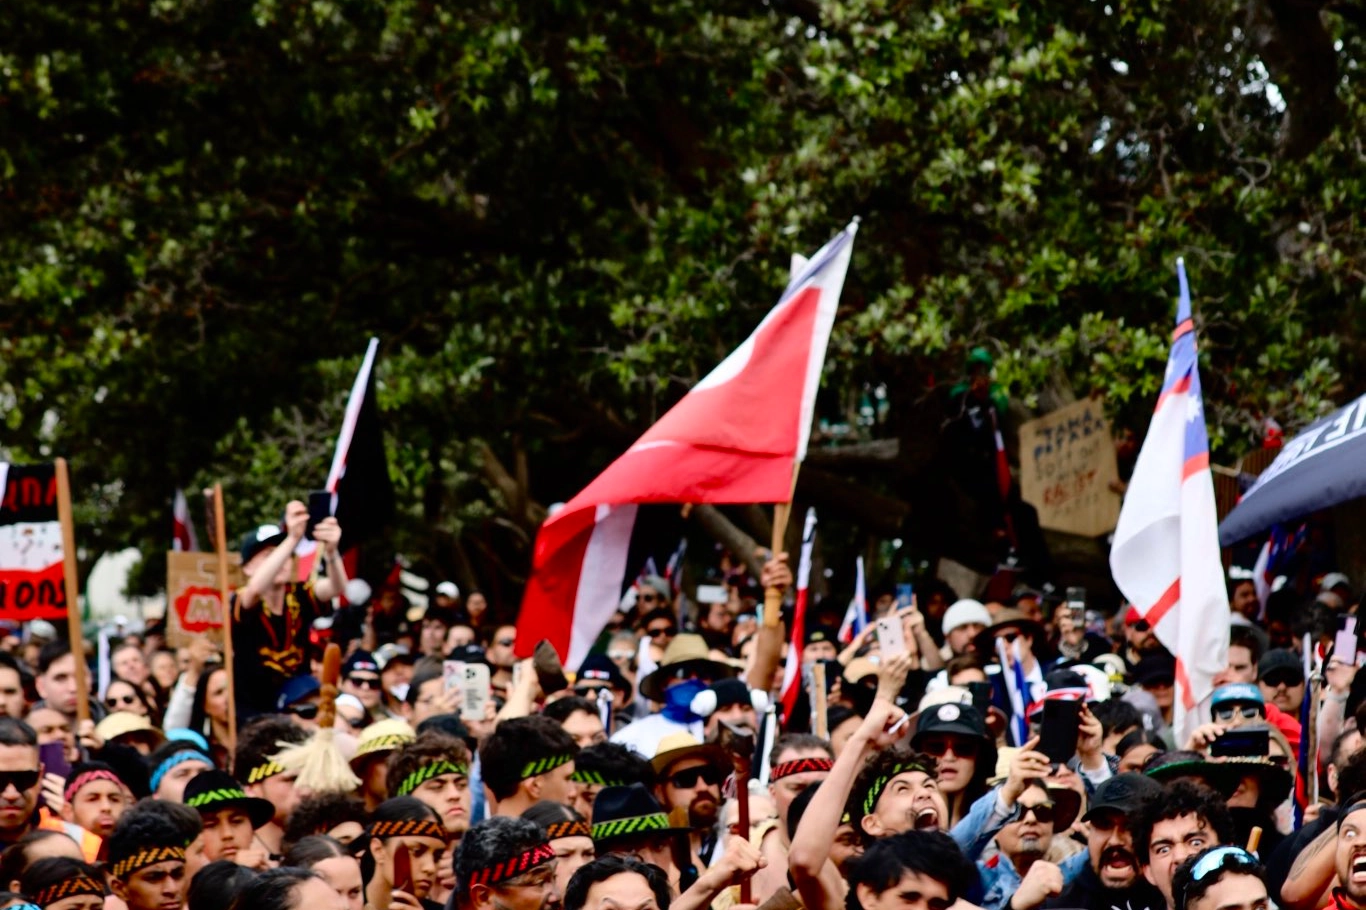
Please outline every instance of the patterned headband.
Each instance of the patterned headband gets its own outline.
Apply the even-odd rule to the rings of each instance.
[[[606,778],[599,772],[588,770],[580,770],[576,768],[575,772],[570,775],[570,779],[574,782],[604,786],[627,786],[626,782],[621,780],[610,780]]]
[[[542,758],[529,762],[522,769],[520,780],[525,780],[550,771],[573,761],[574,757],[570,752]]]
[[[493,886],[518,876],[556,857],[554,851],[547,842],[536,846],[503,863],[475,871],[470,877],[470,886],[479,885]]]
[[[208,756],[196,750],[182,750],[176,752],[164,760],[155,770],[150,779],[150,788],[154,795],[166,773],[176,766],[188,761],[199,761],[211,768],[215,766],[214,761]]]
[[[198,809],[211,811],[214,804],[241,801],[248,799],[244,791],[236,787],[209,790],[189,798],[184,801],[187,806]]]
[[[913,760],[896,764],[885,774],[879,776],[873,780],[863,802],[863,815],[870,815],[884,788],[891,779],[903,773],[913,772],[919,772],[934,776],[934,770],[920,761]]]
[[[436,822],[429,819],[420,820],[386,820],[373,822],[369,829],[370,836],[377,838],[402,837],[425,837],[432,838],[445,842],[447,838],[446,832],[442,826]]]
[[[167,861],[173,860],[184,861],[186,856],[184,848],[176,847],[159,847],[155,848],[145,848],[115,863],[110,871],[114,878],[125,880],[133,873],[148,866]]]
[[[97,780],[109,780],[122,788],[122,781],[111,771],[99,769],[83,772],[70,780],[63,791],[64,798],[69,804],[81,788]]]
[[[595,842],[623,836],[652,831],[666,831],[670,828],[668,816],[660,812],[646,815],[596,823],[592,824],[591,835]]]
[[[414,741],[415,735],[404,733],[393,733],[383,735],[361,743],[359,745],[353,759],[378,751],[398,748]]]
[[[552,840],[576,836],[591,837],[591,828],[588,822],[581,821],[567,821],[552,823],[545,828],[548,839]]]
[[[248,784],[254,784],[283,773],[287,770],[284,766],[273,760],[269,760],[264,763],[250,769],[246,782]]]
[[[778,764],[772,768],[770,775],[770,781],[776,781],[785,777],[801,773],[814,772],[829,772],[833,767],[833,761],[828,758],[802,758]]]
[[[74,877],[63,880],[40,890],[33,897],[33,901],[40,907],[46,907],[59,900],[82,895],[105,896],[103,884],[88,876],[79,874]]]
[[[420,767],[411,773],[400,783],[395,792],[394,796],[402,796],[410,794],[427,781],[443,775],[452,774],[468,776],[468,766],[464,763],[453,762],[442,759]]]

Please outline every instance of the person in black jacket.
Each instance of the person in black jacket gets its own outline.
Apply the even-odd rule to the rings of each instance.
[[[1089,910],[1164,910],[1166,905],[1162,893],[1143,877],[1133,840],[1131,821],[1148,800],[1160,798],[1163,789],[1160,784],[1138,773],[1124,773],[1111,778],[1100,785],[1083,820],[1091,824],[1088,839],[1089,861],[1080,875],[1056,897],[1044,903],[1046,908],[1085,908]]]

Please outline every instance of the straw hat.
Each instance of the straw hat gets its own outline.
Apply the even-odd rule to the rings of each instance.
[[[388,753],[416,740],[416,734],[410,725],[400,719],[386,719],[369,725],[361,731],[355,752],[350,761],[353,770],[373,757],[384,758]]]
[[[711,658],[706,642],[699,634],[678,634],[667,646],[657,669],[639,681],[639,691],[646,697],[655,701],[663,701],[668,682],[696,677],[710,681],[735,675],[733,668]]]

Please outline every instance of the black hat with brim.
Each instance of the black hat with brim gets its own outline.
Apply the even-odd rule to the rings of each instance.
[[[238,781],[225,772],[215,769],[200,772],[186,783],[184,794],[184,804],[204,814],[235,808],[243,810],[250,818],[253,829],[258,829],[271,821],[275,814],[275,805],[268,800],[246,795]]]
[[[593,805],[591,836],[598,848],[609,848],[613,844],[622,840],[643,836],[691,833],[691,828],[673,826],[662,807],[642,784],[637,783],[626,786],[604,787],[595,797]]]
[[[1233,766],[1223,762],[1212,762],[1197,753],[1176,752],[1167,754],[1170,758],[1159,755],[1144,771],[1145,775],[1163,784],[1184,778],[1194,778],[1217,792],[1226,799],[1236,791],[1244,774]]]

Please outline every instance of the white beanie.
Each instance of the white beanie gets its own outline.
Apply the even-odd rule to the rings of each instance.
[[[961,599],[952,604],[945,612],[942,619],[942,633],[946,636],[954,629],[970,623],[976,623],[986,627],[992,625],[992,619],[988,610],[981,602],[971,599]]]

